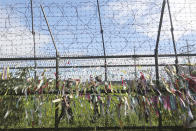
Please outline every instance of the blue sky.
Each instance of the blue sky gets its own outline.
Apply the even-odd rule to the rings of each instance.
[[[103,51],[99,24],[96,0],[34,0],[34,22],[36,37],[36,50],[37,56],[55,56],[55,50],[53,45],[42,13],[39,5],[42,4],[46,14],[59,51],[61,56],[90,55],[103,55]],[[136,54],[154,54],[154,51],[160,15],[162,0],[100,0],[101,15],[103,26],[106,49],[106,55],[127,55],[134,54],[134,46],[136,49]],[[29,57],[33,56],[33,38],[31,34],[31,25],[30,0],[0,0],[0,15],[1,13],[0,26],[1,36],[0,41],[1,47],[0,49],[1,57]],[[196,53],[196,45],[195,41],[196,35],[196,0],[170,0],[171,11],[175,30],[174,33],[177,45],[178,53],[181,53],[180,48],[186,44],[186,39],[190,45],[194,45],[190,48],[194,51],[191,53]],[[167,6],[166,6],[162,31],[161,36],[159,52],[163,54],[173,54],[173,49],[170,31],[169,19]],[[103,60],[93,60],[88,63],[103,63]],[[153,63],[151,60],[143,60],[144,63]],[[73,61],[71,63],[81,64],[81,62]],[[127,65],[132,63],[131,60]],[[168,61],[164,60],[163,63]]]
[[[34,17],[35,31],[38,35],[36,36],[38,45],[37,48],[37,52],[41,52],[40,56],[44,54],[49,55],[49,54],[54,55],[54,49],[51,43],[50,37],[42,14],[39,6],[40,2],[44,7],[52,31],[58,48],[62,55],[80,54],[83,55],[103,55],[101,37],[97,11],[96,0],[66,0],[68,1],[60,0],[56,1],[52,0],[47,1],[41,0],[34,0]],[[101,12],[106,48],[106,55],[133,54],[133,48],[135,45],[137,54],[153,54],[156,41],[161,5],[162,0],[121,0],[100,0]],[[171,8],[174,24],[176,42],[178,48],[186,44],[186,38],[190,44],[195,45],[194,41],[196,25],[195,16],[190,13],[194,13],[196,5],[193,0],[187,0],[177,1],[171,0]],[[9,7],[14,12],[10,18],[13,22],[15,20],[21,28],[26,28],[27,31],[31,31],[30,2],[29,0],[1,0],[0,2],[3,6],[0,8]],[[168,13],[167,9],[166,7],[163,26],[163,31],[161,35],[160,48],[160,53],[173,53]],[[194,5],[191,9],[187,9],[191,4]],[[183,20],[186,15],[188,21]]]

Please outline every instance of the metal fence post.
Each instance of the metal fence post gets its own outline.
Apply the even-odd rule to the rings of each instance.
[[[53,36],[49,25],[47,19],[43,8],[41,4],[40,6],[45,19],[48,29],[49,32],[54,46],[56,51],[56,91],[58,91],[58,87],[59,75],[59,55],[58,50],[56,44],[54,40],[54,37]],[[58,119],[58,103],[55,103],[55,129],[58,129],[59,120]]]
[[[36,45],[35,36],[34,25],[34,21],[33,8],[33,0],[31,0],[31,13],[32,27],[32,33],[33,37],[34,51],[34,58],[36,58]],[[36,79],[37,71],[36,72],[37,67],[37,63],[35,59],[34,62],[34,68],[35,70],[34,75],[34,79]]]
[[[178,58],[177,53],[175,40],[174,36],[174,32],[172,31],[174,31],[172,19],[171,13],[170,9],[169,0],[167,0],[168,9],[169,13],[169,16],[171,28],[171,32],[173,45],[175,56],[175,64],[177,75],[179,71],[178,66]]]
[[[192,70],[191,67],[191,63],[189,53],[190,52],[189,49],[189,44],[187,40],[186,39],[187,49],[188,61],[189,74],[191,75]]]
[[[167,1],[163,0],[161,12],[160,21],[159,25],[157,38],[156,43],[156,47],[154,52],[155,56],[155,63],[156,77],[156,84],[157,88],[161,87],[159,85],[159,74],[158,59],[158,50],[160,37],[161,29],[163,20],[164,12],[166,2]],[[159,120],[159,128],[161,131],[162,123],[162,118],[160,110],[161,112],[161,104],[159,108],[158,106]]]
[[[58,91],[58,87],[59,77],[59,55],[57,51],[56,54],[56,91]],[[58,119],[58,103],[55,103],[55,129],[58,129],[59,120]]]
[[[104,38],[102,24],[101,17],[99,4],[99,0],[97,0],[98,13],[99,17],[100,29],[101,34],[102,38],[103,49],[104,53],[104,61],[105,75],[105,81],[107,81],[107,67],[106,54],[105,47]]]

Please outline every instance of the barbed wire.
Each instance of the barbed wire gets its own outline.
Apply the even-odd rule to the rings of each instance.
[[[55,56],[55,51],[42,13],[39,5],[42,4],[46,13],[47,18],[60,54],[60,56],[103,56],[103,51],[99,24],[96,0],[68,0],[64,1],[60,0],[56,1],[51,1],[33,0],[33,6],[34,24],[36,48],[36,57],[46,57]],[[132,1],[126,0],[102,0],[100,3],[100,7],[106,50],[106,55],[127,55],[142,54],[146,55],[150,54],[154,54],[154,50],[155,46],[161,9],[162,0],[136,0]],[[30,0],[23,1],[5,2],[1,1],[0,12],[1,15],[0,20],[0,41],[1,45],[0,50],[0,54],[1,58],[26,57],[34,57],[33,37],[31,29],[32,25]],[[174,32],[178,54],[182,53],[186,50],[187,40],[190,46],[191,44],[190,54],[196,53],[196,42],[195,34],[196,30],[196,4],[195,0],[177,1],[170,0],[171,10],[174,26]],[[159,50],[159,54],[174,54],[170,30],[171,26],[169,22],[169,16],[167,7],[166,6],[163,22],[163,27],[161,32]],[[59,62],[61,66],[74,65],[72,66],[91,65],[104,65],[104,59],[90,59],[88,60],[63,60]],[[135,59],[133,58],[126,59],[121,58],[117,59],[108,59],[107,64],[119,64],[132,65]],[[154,58],[137,58],[137,64],[154,64]],[[55,66],[55,61],[51,60],[49,61],[37,61],[38,66]],[[160,58],[159,62],[162,64],[174,64],[175,59],[166,57],[167,58]],[[1,66],[14,66],[21,62],[19,60],[15,62],[1,62]],[[33,61],[26,61],[20,64],[21,67],[28,66],[34,66]],[[184,64],[188,63],[186,57],[179,57],[179,64]],[[101,74],[103,70],[97,72],[97,70],[83,69],[85,70],[89,70],[89,74]],[[191,57],[191,62],[195,64],[195,57]],[[112,67],[109,70],[109,74],[115,74],[115,71],[111,71]],[[134,68],[133,66],[131,70],[125,68],[126,72],[132,71]],[[120,66],[119,70],[123,70]],[[79,75],[82,71],[78,71]],[[152,70],[155,67],[151,67]],[[66,73],[66,70],[62,71]]]

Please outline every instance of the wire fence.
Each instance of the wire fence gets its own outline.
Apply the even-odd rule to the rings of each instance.
[[[7,62],[4,60],[1,65],[2,68],[6,66],[15,67],[34,67],[35,63],[33,58],[45,58],[49,57],[47,60],[36,60],[37,67],[56,68],[55,60],[49,58],[57,56],[49,33],[48,28],[41,9],[40,4],[44,7],[45,13],[60,56],[61,57],[66,57],[60,60],[59,66],[70,68],[70,72],[71,74],[72,67],[79,68],[75,77],[77,77],[84,71],[78,71],[84,66],[84,70],[88,70],[88,74],[96,74],[96,72],[104,72],[104,53],[102,43],[101,28],[102,28],[105,47],[105,52],[106,56],[112,56],[113,59],[107,58],[106,64],[109,66],[120,66],[118,70],[124,70],[121,68],[124,64],[125,67],[130,65],[130,69],[126,69],[127,73],[135,69],[131,67],[135,65],[148,66],[153,69],[155,64],[154,56],[150,58],[146,58],[145,55],[154,55],[154,52],[158,28],[160,21],[160,17],[162,1],[136,1],[126,1],[116,0],[110,1],[104,0],[99,2],[100,10],[98,11],[97,0],[73,1],[52,1],[48,2],[42,1],[33,1],[31,6],[31,1],[28,0],[24,1],[19,1],[15,2],[7,1],[6,2],[2,1],[1,9],[1,52],[1,61],[7,57]],[[170,1],[171,14],[173,22],[174,34],[175,37],[177,54],[193,54],[189,59],[184,57],[179,57],[179,64],[186,64],[190,62],[195,65],[195,39],[194,35],[195,29],[195,19],[194,10],[195,2],[191,0],[179,2]],[[165,5],[162,28],[160,36],[160,41],[158,50],[160,54],[167,54],[168,57],[159,58],[159,64],[175,64],[175,57],[170,57],[174,53],[168,7]],[[93,66],[101,67],[101,71],[93,69],[90,71]],[[108,69],[107,74],[117,73]],[[100,29],[99,14],[102,21]],[[11,58],[17,58],[17,61],[11,61]],[[96,56],[101,56],[101,59],[95,59]],[[68,77],[73,76],[65,71]],[[84,55],[90,59],[82,59]],[[134,55],[143,55],[140,57],[134,57]],[[119,80],[121,75],[119,75],[115,80]],[[20,61],[23,57],[27,61]],[[128,79],[133,78],[134,75],[127,78]],[[109,80],[113,79],[110,75]],[[28,58],[32,59],[27,62]],[[130,55],[130,57],[126,57],[126,55]],[[75,59],[70,58],[75,56]]]
[[[13,73],[20,69],[32,67],[36,70],[30,75],[40,76],[44,69],[48,69],[46,76],[56,78],[56,84],[59,79],[78,78],[84,81],[91,75],[96,76],[102,75],[106,81],[120,81],[123,75],[123,79],[131,80],[140,75],[140,72],[152,72],[151,74],[153,79],[159,81],[159,76],[164,75],[163,67],[166,65],[174,65],[178,71],[182,70],[188,74],[195,69],[196,53],[195,33],[196,31],[196,2],[193,0],[172,1],[164,0],[136,0],[132,1],[126,0],[62,0],[54,1],[32,0],[20,0],[16,1],[8,0],[6,1],[0,0],[0,36],[0,68],[2,71],[5,67],[9,67]]]

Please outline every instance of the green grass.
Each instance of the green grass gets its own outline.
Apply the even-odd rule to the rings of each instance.
[[[51,102],[58,97],[54,95],[35,95],[33,96],[28,96],[27,99],[24,95],[19,102],[17,108],[16,106],[18,101],[20,97],[18,96],[6,96],[0,98],[1,100],[0,105],[1,109],[1,119],[0,128],[37,128],[43,127],[45,128],[54,127],[55,119],[55,104]],[[66,116],[63,118],[59,124],[59,127],[98,127],[96,126],[103,127],[113,127],[117,126],[121,127],[126,126],[158,126],[158,116],[156,115],[154,110],[150,110],[151,122],[145,122],[144,115],[144,111],[141,105],[136,106],[136,110],[130,110],[129,109],[125,117],[124,110],[124,104],[120,111],[120,117],[118,117],[118,111],[117,107],[119,103],[116,96],[113,96],[111,100],[111,104],[109,108],[109,113],[102,115],[92,124],[93,112],[93,104],[88,101],[84,96],[80,97],[75,97],[72,99],[71,106],[74,116],[74,122],[70,125]],[[167,110],[161,109],[162,113],[163,123],[164,126],[171,126],[182,125],[182,120],[180,117],[185,111],[181,109],[177,109],[174,111],[168,112]],[[12,110],[6,119],[3,118],[7,110]],[[59,109],[59,115],[61,110],[61,103],[58,107]],[[102,96],[103,100],[107,98],[106,96]],[[104,111],[106,113],[106,104],[105,106]],[[104,105],[107,101],[103,101]],[[195,110],[194,113],[195,115]]]
[[[48,95],[40,94],[25,96],[16,96],[6,95],[11,92],[15,92],[14,89],[18,86],[18,92],[22,91],[27,90],[34,92],[39,85],[39,81],[29,77],[28,74],[28,69],[25,69],[20,72],[15,77],[10,74],[8,79],[4,80],[0,79],[0,93],[5,91],[5,95],[0,96],[0,128],[43,128],[54,128],[55,122],[55,105],[52,101],[58,98],[61,98],[61,95]],[[104,106],[104,114],[97,118],[96,121],[92,122],[94,115],[93,107],[93,103],[89,102],[84,95],[82,96],[78,96],[74,94],[71,100],[71,107],[74,115],[74,120],[71,125],[68,120],[66,115],[59,123],[59,127],[110,127],[139,126],[158,126],[158,117],[156,113],[156,110],[153,105],[147,105],[146,108],[148,108],[150,114],[150,118],[148,122],[145,121],[145,115],[144,104],[141,100],[138,105],[134,106],[134,110],[130,104],[130,109],[127,109],[127,114],[125,115],[124,100],[119,113],[118,105],[120,104],[119,97],[128,99],[128,103],[130,103],[130,98],[137,97],[137,94],[132,92],[131,95],[133,96],[128,96],[128,94],[115,93],[111,93],[111,99],[110,106],[106,108],[107,98],[108,96],[104,94],[101,94],[101,99]],[[183,109],[180,104],[177,100],[178,106],[175,110],[169,111],[161,107],[162,120],[163,126],[179,126],[183,125],[183,119],[182,115],[187,114],[187,110]],[[55,79],[51,80],[47,79],[43,74],[40,80],[44,82],[40,87],[48,86],[42,89],[46,92],[50,91],[55,89]],[[117,84],[112,86],[113,90],[122,89],[122,86]],[[84,90],[89,90],[89,86],[87,82],[83,88],[81,84],[78,89],[87,88]],[[63,86],[63,81],[59,81],[59,90],[61,90]],[[59,115],[61,111],[61,103],[58,103]],[[155,94],[152,93],[145,97],[149,98]],[[194,105],[193,110],[194,108],[193,114],[196,115],[196,109]],[[77,89],[74,85],[71,89]],[[103,85],[98,88],[104,89]],[[5,114],[8,116],[5,119]],[[106,114],[107,109],[108,113]],[[169,93],[165,94],[168,95]]]

